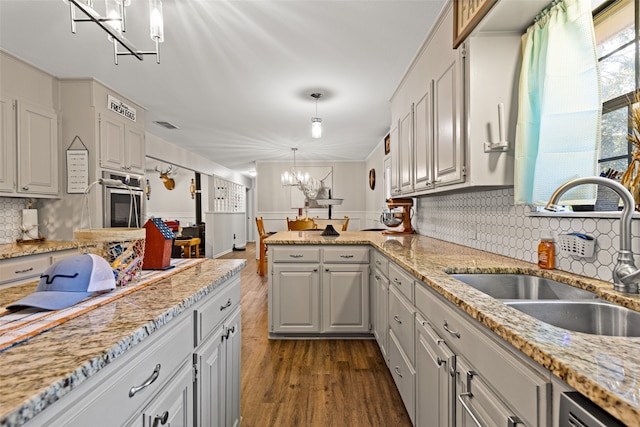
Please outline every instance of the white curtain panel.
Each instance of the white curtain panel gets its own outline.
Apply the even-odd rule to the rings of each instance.
[[[537,17],[535,22],[522,37],[522,51],[523,57],[519,88],[519,99],[515,157],[515,183],[514,196],[516,204],[545,205],[556,188],[570,179],[596,175],[598,151],[600,137],[601,97],[599,73],[590,0],[565,0],[554,3]],[[596,191],[595,186],[580,186],[566,193],[561,200],[561,204],[594,204]]]

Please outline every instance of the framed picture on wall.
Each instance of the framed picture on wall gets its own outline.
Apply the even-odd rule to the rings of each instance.
[[[453,49],[457,48],[467,37],[496,2],[498,0],[454,0],[454,4]]]
[[[387,134],[384,141],[384,147],[385,155],[388,155],[390,152],[390,134]]]

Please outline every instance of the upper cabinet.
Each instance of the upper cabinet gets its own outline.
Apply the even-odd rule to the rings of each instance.
[[[52,109],[3,95],[0,99],[0,195],[4,196],[27,197],[55,197],[59,196],[58,138],[57,114]]]
[[[145,148],[144,131],[138,127],[134,127],[126,123],[122,120],[115,119],[104,114],[98,114],[99,129],[100,135],[100,166],[103,168],[114,169],[129,172],[134,172],[144,174]]]
[[[517,80],[519,68],[519,32],[472,35],[457,48],[453,49],[453,13],[452,2],[448,2],[391,99],[392,123],[399,125],[397,147],[394,151],[392,138],[392,155],[398,156],[398,160],[392,160],[393,174],[397,174],[400,184],[391,194],[413,196],[473,187],[493,187],[513,185],[513,140],[515,133]],[[507,150],[486,143],[496,143],[502,130],[506,140],[511,142]]]

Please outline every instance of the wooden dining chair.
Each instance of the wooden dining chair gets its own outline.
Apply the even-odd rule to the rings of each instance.
[[[257,271],[260,276],[265,276],[267,269],[267,246],[264,241],[270,234],[265,231],[263,218],[261,216],[260,218],[256,217],[256,222],[259,238],[259,254],[258,267]]]
[[[299,219],[291,220],[287,217],[287,229],[290,231],[308,230],[317,228],[314,222],[311,218],[303,218]]]
[[[349,222],[349,218],[348,216],[344,216],[344,222],[343,222],[341,231],[347,231],[348,226]]]

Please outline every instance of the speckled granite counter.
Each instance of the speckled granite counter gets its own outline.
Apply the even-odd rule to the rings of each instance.
[[[58,251],[78,248],[78,243],[71,241],[45,241],[36,243],[22,243],[20,244],[16,243],[0,244],[0,260],[24,256]]]
[[[640,311],[640,295],[628,296],[613,291],[613,284],[554,270],[540,270],[536,265],[454,244],[416,235],[383,235],[379,232],[342,232],[338,237],[322,237],[319,231],[288,231],[278,233],[264,240],[268,245],[285,244],[368,244],[380,250],[390,258],[516,348],[570,386],[585,395],[619,420],[630,426],[640,426],[640,338],[609,337],[573,332],[548,325],[522,313],[451,277],[447,273],[472,273],[491,272],[524,273],[553,278],[596,293],[601,298]]]
[[[202,263],[148,286],[67,322],[0,353],[0,426],[14,427],[22,424],[72,390],[112,361],[132,348],[217,288],[246,265],[246,260],[207,260]],[[35,282],[0,290],[0,306],[4,306],[32,292],[36,286]]]

